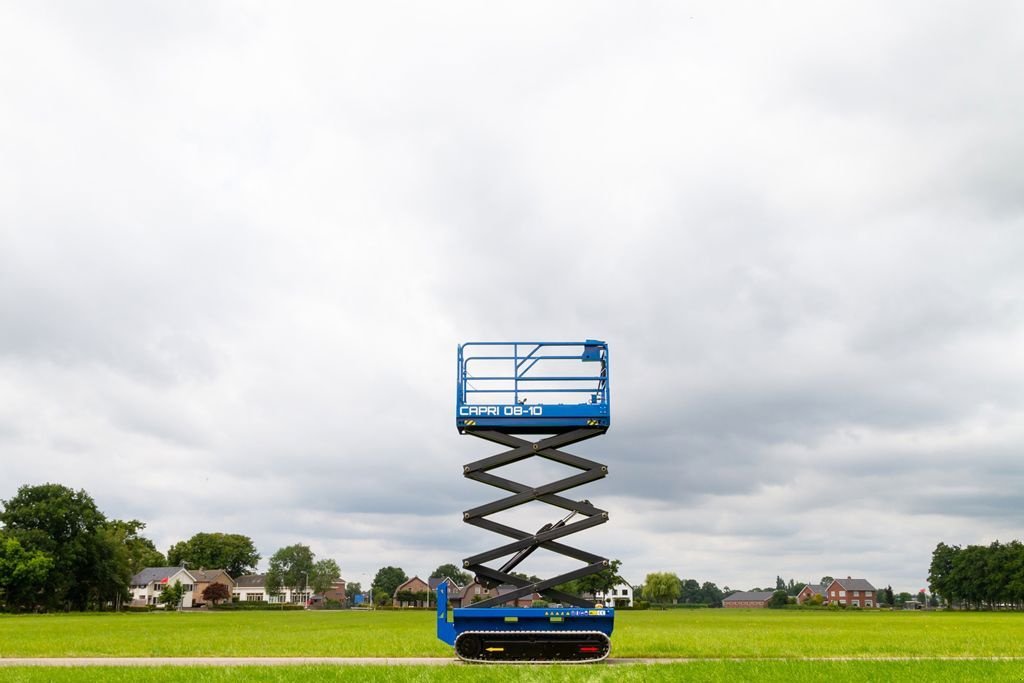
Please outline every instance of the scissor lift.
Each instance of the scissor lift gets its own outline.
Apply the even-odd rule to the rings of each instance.
[[[590,340],[579,342],[473,342],[459,345],[456,406],[456,424],[459,431],[506,447],[507,451],[464,465],[464,476],[512,494],[463,512],[464,522],[513,539],[511,543],[465,558],[463,565],[481,585],[495,590],[496,596],[449,611],[446,583],[437,588],[437,634],[440,639],[453,646],[460,659],[473,662],[596,662],[608,656],[615,610],[557,589],[560,584],[599,572],[609,567],[608,559],[562,543],[557,540],[608,521],[608,513],[585,500],[573,500],[560,493],[607,476],[607,466],[566,452],[560,449],[606,433],[610,425],[608,346],[604,341]],[[537,488],[493,474],[492,470],[536,456],[580,471]],[[581,561],[584,566],[534,583],[511,572],[538,548]],[[559,508],[559,519],[532,533],[497,522],[487,517],[535,501]],[[515,608],[516,601],[537,593],[560,607]],[[505,557],[510,557],[496,569],[484,564]],[[518,435],[538,435],[533,442]]]

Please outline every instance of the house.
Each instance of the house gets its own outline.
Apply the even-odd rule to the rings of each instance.
[[[181,607],[192,607],[196,579],[185,567],[149,567],[143,569],[131,578],[129,588],[132,600],[132,606],[160,605],[159,598],[164,589],[177,583],[181,583],[185,590]]]
[[[835,579],[826,589],[826,604],[836,604],[854,607],[874,607],[877,602],[877,589],[865,579],[856,579],[848,577],[844,579]]]
[[[803,604],[814,597],[816,595],[821,595],[824,602],[826,586],[818,584],[806,584],[796,597],[797,604]]]
[[[428,607],[429,594],[426,601],[410,596],[419,593],[428,594],[430,589],[428,584],[417,576],[414,576],[398,586],[395,590],[392,603],[394,607]]]
[[[345,606],[347,601],[346,592],[346,583],[342,578],[332,583],[332,586],[321,594],[313,594],[310,599],[307,605],[308,609],[324,609],[329,601],[338,603],[342,606]]]
[[[214,583],[219,583],[225,585],[228,589],[228,595],[230,596],[234,590],[235,582],[224,569],[207,570],[202,568],[198,570],[189,570],[195,579],[194,590],[194,606],[202,606],[206,604],[206,600],[203,597],[203,593],[208,586]]]
[[[474,580],[462,590],[457,597],[450,596],[449,602],[455,607],[471,607],[476,603],[494,597],[507,594],[518,588],[510,584],[502,584],[494,588],[488,588]],[[532,607],[533,601],[541,599],[540,595],[534,593],[527,596],[522,596],[501,606],[503,607]]]
[[[594,596],[595,600],[609,607],[634,607],[632,586],[627,583],[622,583],[612,588],[606,596],[604,592],[600,591],[596,592]]]
[[[232,595],[233,600],[239,602],[265,602],[275,604],[308,604],[311,596],[311,589],[306,588],[294,590],[288,587],[282,587],[278,594],[270,594],[266,587],[267,574],[252,574],[238,577],[235,581],[235,586]]]
[[[446,584],[448,588],[448,597],[449,605],[454,605],[453,601],[457,601],[463,589],[451,579],[447,577],[430,577],[428,580],[429,589],[432,594],[436,595],[437,588],[442,584]]]
[[[723,599],[723,608],[766,608],[774,592],[760,591],[747,591],[745,592],[737,592]]]
[[[346,581],[340,578],[338,580],[333,582],[331,587],[320,596],[325,600],[336,601],[344,605],[346,601]]]
[[[268,598],[265,587],[266,574],[251,574],[241,576],[236,579],[232,597],[233,601],[240,602],[267,602]]]
[[[470,607],[475,603],[498,595],[495,590],[484,586],[475,580],[466,585],[457,596],[450,596],[450,601],[456,607]]]
[[[516,598],[514,602],[505,603],[502,607],[524,607],[528,608],[533,606],[534,600],[538,600],[542,597],[536,593]],[[508,594],[517,589],[516,586],[509,584],[502,584],[497,587],[497,592],[499,596]]]

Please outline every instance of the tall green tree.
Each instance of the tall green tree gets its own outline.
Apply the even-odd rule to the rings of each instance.
[[[253,572],[261,558],[251,538],[246,535],[217,532],[199,532],[189,539],[175,544],[168,550],[167,559],[171,566],[179,566],[184,562],[189,568],[224,569],[232,578]]]
[[[788,594],[784,588],[775,590],[767,604],[768,608],[778,609],[784,607],[788,604]]]
[[[354,600],[356,595],[363,593],[362,588],[360,582],[346,582],[346,588],[345,593],[346,597],[350,602]]]
[[[41,485],[20,487],[14,497],[4,502],[0,520],[9,535],[17,539],[25,550],[42,552],[52,558],[53,564],[41,596],[41,605],[46,608],[83,610],[90,606],[103,607],[102,596],[109,592],[104,584],[109,567],[100,566],[110,554],[109,541],[99,533],[106,520],[89,494],[83,490],[75,491],[62,485],[49,483]]]
[[[395,595],[394,594],[399,585],[408,580],[406,573],[400,568],[391,566],[387,566],[378,570],[373,581],[372,588],[376,600],[377,596],[385,593],[389,596]]]
[[[158,598],[159,602],[169,609],[176,609],[180,607],[186,591],[180,581],[176,580],[174,584],[165,587]]]
[[[724,596],[723,591],[719,589],[715,583],[711,582],[705,582],[701,587],[703,602],[711,607],[721,607]]]
[[[132,575],[129,550],[119,529],[105,522],[98,530],[94,550],[93,563],[94,567],[93,584],[90,590],[89,603],[102,608],[109,605],[117,609],[124,603],[130,600],[129,586]]]
[[[53,566],[53,559],[41,550],[26,550],[16,538],[0,530],[0,610],[13,612],[30,611],[43,602],[46,584]]]
[[[471,575],[467,572],[461,570],[454,564],[449,563],[438,566],[431,574],[430,577],[446,577],[459,586],[463,587],[469,584],[472,580]]]
[[[619,573],[621,566],[621,561],[616,559],[610,561],[608,567],[596,573],[580,578],[575,582],[577,588],[580,592],[593,595],[600,591],[606,595],[616,586],[624,582]]]
[[[290,588],[293,592],[303,589],[307,586],[314,569],[314,554],[310,548],[302,543],[280,548],[271,558],[266,580],[267,590],[272,593],[278,593],[282,587]]]
[[[314,562],[312,570],[309,575],[309,585],[313,593],[322,595],[332,588],[335,582],[339,580],[341,576],[340,568],[335,560],[327,558]]]
[[[939,594],[947,605],[951,605],[955,595],[952,579],[954,559],[960,549],[958,546],[950,546],[940,541],[933,552],[928,575],[929,587],[933,594]]]
[[[151,540],[141,535],[141,531],[145,528],[145,524],[137,519],[130,520],[109,520],[105,525],[115,538],[116,542],[123,546],[126,550],[129,572],[133,575],[148,567],[156,567],[167,566],[167,560]]]
[[[678,577],[675,573],[667,572],[655,572],[647,575],[645,579],[643,592],[645,599],[652,603],[668,603],[674,601],[680,596],[681,590],[680,581]]]
[[[699,583],[694,579],[686,579],[680,581],[680,602],[684,604],[702,604],[704,600]]]

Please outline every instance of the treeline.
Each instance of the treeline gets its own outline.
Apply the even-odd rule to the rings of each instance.
[[[87,492],[51,483],[35,486],[21,486],[13,498],[0,503],[0,611],[12,612],[73,611],[117,609],[130,600],[130,579],[145,567],[184,566],[193,569],[225,569],[233,578],[254,571],[261,558],[251,538],[245,535],[225,533],[199,533],[170,547],[166,558],[142,532],[146,525],[138,520],[108,519]],[[273,593],[285,588],[309,588],[318,593],[326,592],[341,575],[335,560],[317,560],[309,547],[298,544],[280,549],[271,559],[267,587]]]
[[[940,542],[933,552],[929,573],[929,581],[932,592],[940,596],[947,606],[968,609],[1024,609],[1024,544],[1016,540],[1007,543],[994,542],[987,546],[980,545],[952,546]]]
[[[130,578],[142,567],[164,565],[165,559],[150,540],[140,535],[145,525],[137,520],[108,519],[84,490],[76,491],[58,484],[45,484],[38,486],[22,486],[11,500],[3,501],[3,510],[0,514],[0,608],[6,611],[58,611],[100,609],[108,605],[119,605],[126,597]]]
[[[634,600],[655,604],[672,604],[705,605],[711,607],[722,607],[722,601],[729,593],[728,587],[721,589],[714,583],[706,581],[702,583],[694,579],[682,579],[672,572],[655,572],[647,575],[643,584],[634,587]]]

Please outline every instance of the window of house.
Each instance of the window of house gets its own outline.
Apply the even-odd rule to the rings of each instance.
[[[868,607],[873,607],[873,601],[869,599],[865,601],[865,606]]]
[[[840,592],[839,590],[839,595],[840,597],[844,597],[846,596],[846,592],[841,590]]]
[[[246,601],[251,602],[263,602],[263,595],[259,593],[250,593],[246,595]]]
[[[831,595],[832,597],[836,597],[836,591],[831,591]]]
[[[193,591],[195,585],[191,584],[183,584],[183,588],[186,592],[191,591]]]
[[[855,607],[859,607],[860,605],[860,601],[858,600],[854,600],[853,599],[852,604]]]
[[[164,584],[155,584],[153,588],[154,592],[159,592],[163,590],[164,586]]]

